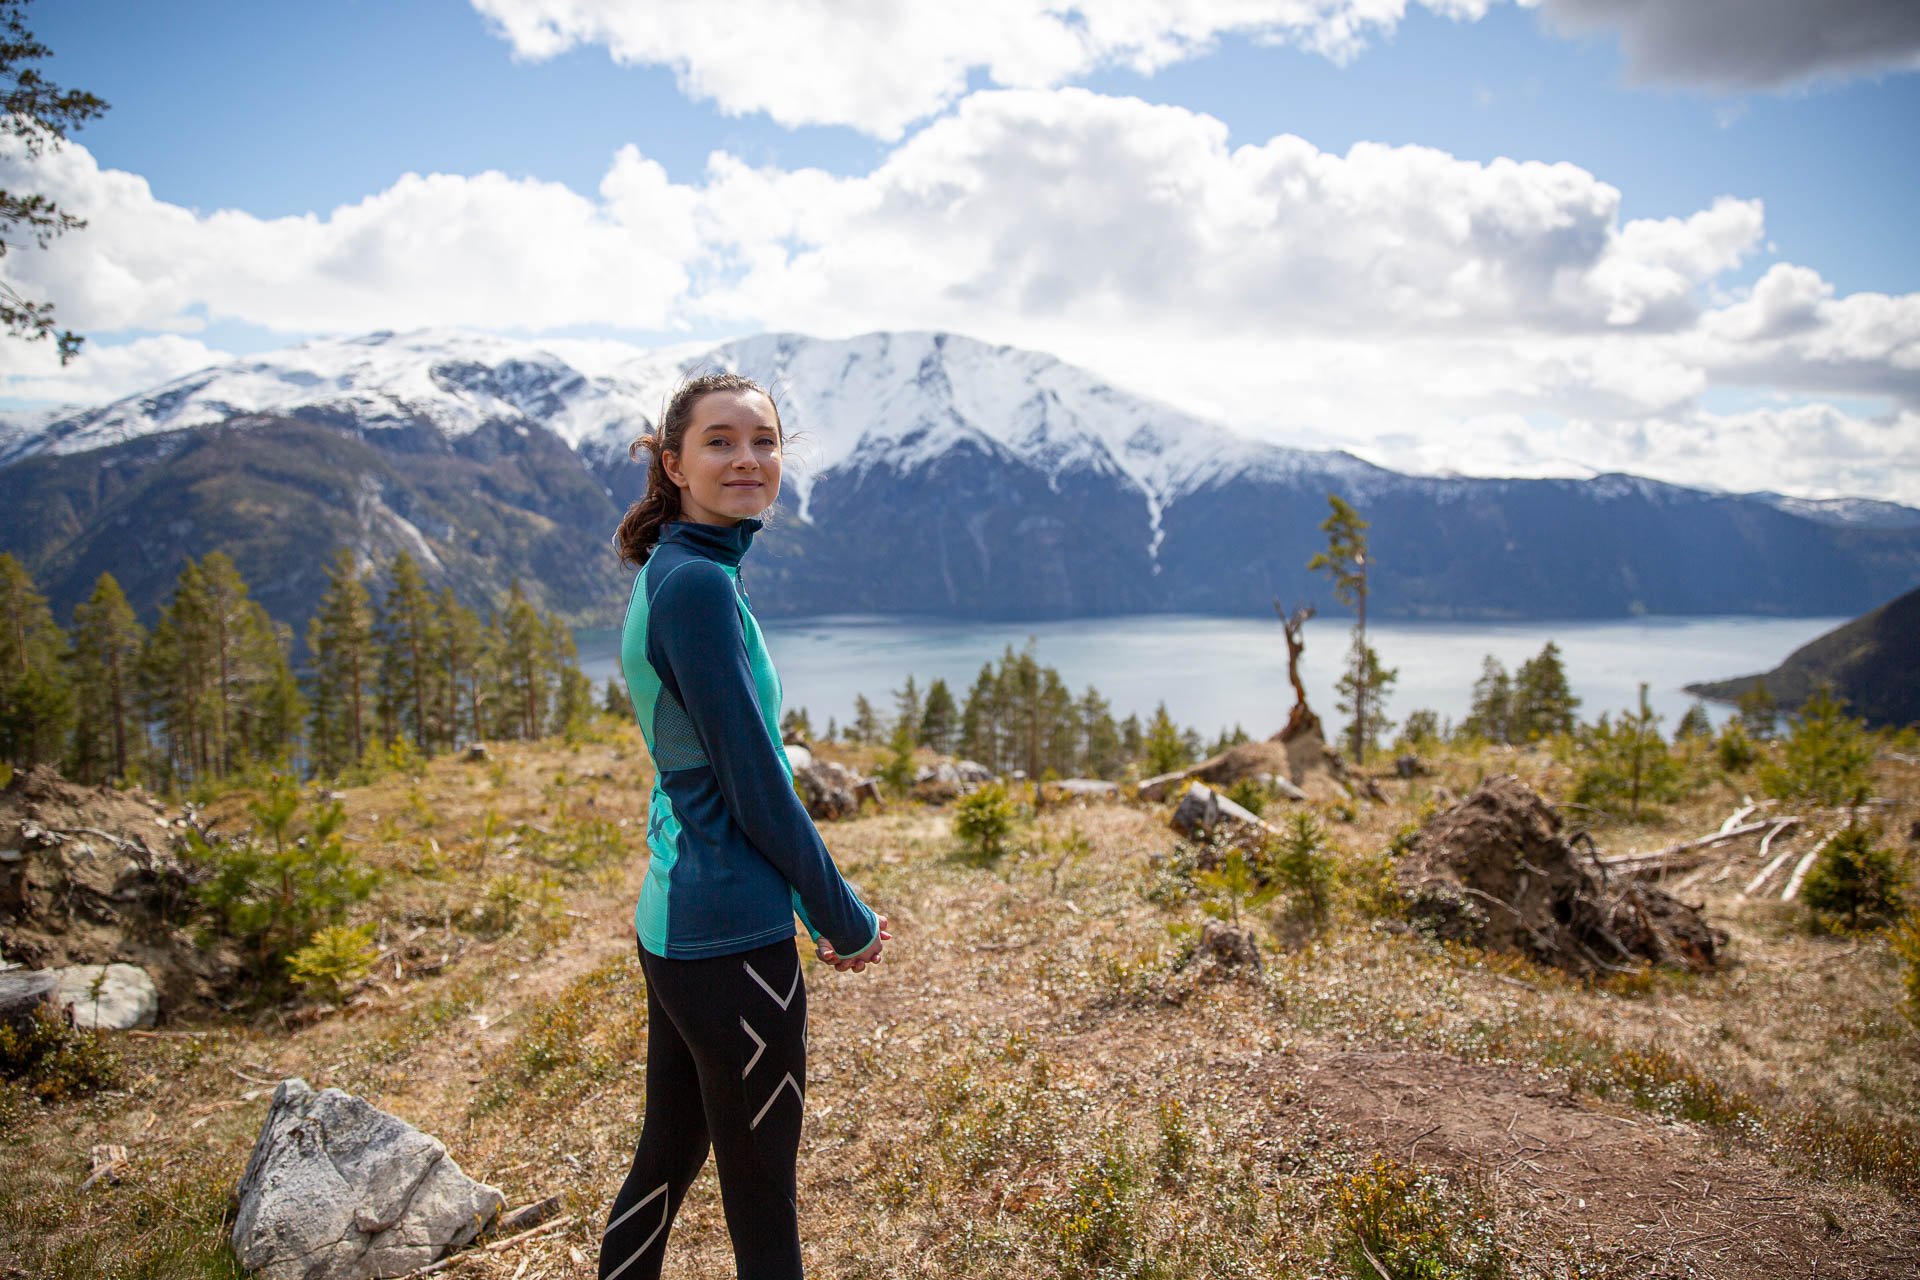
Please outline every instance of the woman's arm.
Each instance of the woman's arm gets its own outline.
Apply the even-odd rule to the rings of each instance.
[[[796,794],[765,721],[748,658],[738,599],[732,580],[717,564],[692,561],[673,570],[656,590],[650,605],[649,641],[693,725],[729,811],[755,848],[779,870],[804,906],[806,919],[830,944],[837,957],[864,960],[881,945],[879,920],[848,887]]]

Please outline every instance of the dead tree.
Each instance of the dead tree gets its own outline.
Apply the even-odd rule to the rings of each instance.
[[[1309,604],[1298,605],[1289,613],[1276,598],[1274,609],[1283,626],[1288,652],[1288,676],[1294,692],[1295,700],[1286,725],[1277,737],[1280,742],[1290,742],[1304,732],[1312,731],[1324,738],[1319,718],[1309,707],[1299,667],[1304,650],[1304,626],[1315,614],[1315,607]]]

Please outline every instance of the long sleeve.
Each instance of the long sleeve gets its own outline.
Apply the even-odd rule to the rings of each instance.
[[[788,882],[810,928],[825,936],[841,956],[857,956],[878,940],[878,920],[844,880],[796,794],[766,721],[748,657],[739,601],[732,579],[717,564],[690,561],[674,568],[654,591],[648,637],[649,658],[687,714],[730,815],[753,848]]]

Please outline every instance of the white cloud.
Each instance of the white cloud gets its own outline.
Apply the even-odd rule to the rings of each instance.
[[[1911,0],[1538,0],[1555,25],[1567,33],[1616,32],[1635,81],[1731,91],[1787,89],[1813,81],[1842,79],[1855,75],[1920,69],[1920,7]]]
[[[714,102],[727,114],[763,112],[782,125],[839,124],[890,139],[963,97],[970,72],[1005,87],[1055,87],[1101,67],[1122,66],[1146,72],[1198,55],[1228,34],[1303,47],[1341,63],[1355,57],[1373,37],[1391,34],[1407,13],[1406,0],[971,0],[967,3],[890,3],[886,0],[817,3],[765,0],[470,0],[520,57],[539,61],[580,45],[603,45],[619,63],[670,67],[688,96]],[[1478,19],[1493,0],[1411,0],[1432,11],[1455,19]]]
[[[1619,191],[1574,165],[1464,161],[1432,149],[1361,144],[1338,156],[1291,135],[1233,149],[1221,122],[1195,112],[1071,90],[976,93],[859,176],[760,168],[717,154],[699,182],[677,183],[632,147],[617,153],[594,194],[501,174],[413,176],[324,216],[263,219],[232,210],[203,215],[158,201],[138,176],[101,169],[77,144],[39,162],[29,179],[91,222],[46,250],[7,255],[0,268],[27,293],[58,299],[63,323],[94,333],[174,330],[124,347],[91,346],[86,362],[60,371],[45,352],[4,345],[9,396],[93,401],[162,380],[210,353],[185,336],[211,319],[304,334],[451,325],[528,332],[584,327],[796,330],[830,337],[881,328],[941,328],[1052,352],[1132,387],[1288,443],[1349,444],[1388,466],[1510,473],[1620,468],[1717,483],[1742,467],[1799,477],[1805,486],[1892,496],[1910,459],[1920,388],[1920,295],[1837,294],[1815,271],[1780,263],[1731,301],[1721,278],[1765,241],[1760,202],[1727,197],[1686,217],[1621,222]],[[1706,417],[1697,402],[1715,387],[1787,392],[1797,399],[1759,417]],[[1820,397],[1884,399],[1892,415],[1882,420],[1819,404]],[[1830,464],[1795,443],[1795,432],[1836,451]],[[0,186],[18,180],[19,157],[0,159]]]
[[[197,340],[173,334],[159,334],[116,344],[89,341],[68,365],[61,366],[52,343],[6,343],[5,395],[18,399],[88,404],[110,401],[229,359],[228,353],[208,347]]]

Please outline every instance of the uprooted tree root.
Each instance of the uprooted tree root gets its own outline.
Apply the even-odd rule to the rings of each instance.
[[[1715,969],[1726,935],[1710,926],[1700,911],[1655,888],[1621,877],[1609,879],[1603,867],[1564,835],[1558,814],[1544,799],[1516,777],[1503,775],[1489,779],[1464,800],[1426,822],[1399,862],[1396,875],[1416,917],[1442,937],[1491,949],[1522,952],[1539,962],[1584,975],[1630,970],[1643,960],[1703,972]]]

